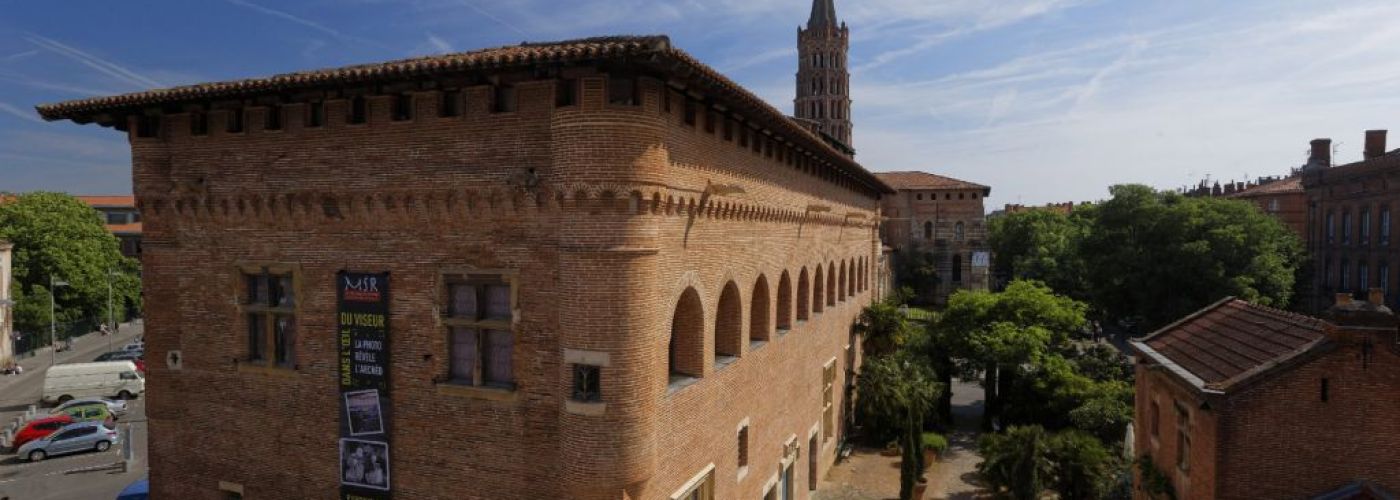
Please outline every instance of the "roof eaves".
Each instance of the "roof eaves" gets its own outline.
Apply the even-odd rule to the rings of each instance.
[[[1165,355],[1157,351],[1142,341],[1133,340],[1128,343],[1136,350],[1152,360],[1198,391],[1204,394],[1224,394],[1224,391],[1211,387],[1202,379]]]
[[[1282,368],[1291,365],[1292,361],[1297,360],[1301,357],[1314,351],[1327,342],[1328,338],[1324,336],[1314,340],[1291,352],[1274,358],[1225,380],[1207,385],[1223,391],[1233,389],[1247,383],[1262,379],[1269,375],[1278,371]]]
[[[1227,296],[1212,304],[1205,307],[1174,322],[1164,326],[1149,334],[1135,340],[1136,341],[1146,342],[1154,338],[1178,327],[1226,304],[1236,299],[1236,296]]]

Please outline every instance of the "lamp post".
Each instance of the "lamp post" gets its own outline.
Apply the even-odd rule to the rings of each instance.
[[[55,291],[58,286],[69,286],[68,282],[56,279],[54,276],[51,276],[49,289],[51,301],[51,366],[56,365],[56,352],[57,348],[56,337],[56,298]]]
[[[113,340],[115,336],[115,328],[116,324],[112,304],[112,278],[120,276],[119,272],[109,269],[107,283],[108,293],[107,301],[108,317],[107,326],[109,329],[106,335],[108,338],[109,347],[108,352],[113,352]]]

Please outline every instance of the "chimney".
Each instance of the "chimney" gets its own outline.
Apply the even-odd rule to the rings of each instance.
[[[1374,306],[1384,306],[1384,293],[1382,289],[1373,287],[1368,290],[1368,302]]]
[[[1387,130],[1368,130],[1365,134],[1365,145],[1364,158],[1368,160],[1385,155]]]
[[[1331,166],[1331,140],[1327,138],[1321,138],[1310,141],[1311,151],[1308,164],[1324,168]]]

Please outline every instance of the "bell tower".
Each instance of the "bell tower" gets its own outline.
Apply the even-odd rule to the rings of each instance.
[[[799,64],[796,80],[795,117],[814,123],[818,130],[850,146],[852,130],[850,115],[849,73],[847,67],[847,57],[849,42],[847,25],[838,21],[833,0],[813,0],[812,12],[806,26],[798,29],[798,44]]]

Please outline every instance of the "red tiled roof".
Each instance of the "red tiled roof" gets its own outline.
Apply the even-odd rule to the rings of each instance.
[[[1301,176],[1295,176],[1289,178],[1257,186],[1226,196],[1227,197],[1246,197],[1263,196],[1288,193],[1304,193]]]
[[[92,207],[136,207],[134,196],[126,195],[128,196],[74,196]]]
[[[895,171],[893,172],[877,172],[873,174],[882,181],[897,190],[930,189],[988,189],[988,186],[921,171]]]
[[[104,97],[89,98],[36,106],[38,113],[46,120],[68,119],[82,124],[100,120],[114,124],[115,117],[138,112],[145,107],[183,102],[238,98],[345,84],[367,84],[551,64],[617,61],[648,66],[696,85],[700,89],[711,89],[734,110],[751,114],[747,118],[786,136],[805,149],[825,154],[838,171],[879,192],[892,192],[867,170],[817,135],[792,122],[782,113],[746,89],[672,45],[668,36],[611,36],[542,43],[527,43],[468,52],[412,58],[386,62],[276,75],[269,77],[190,85]]]
[[[136,222],[137,223],[119,224],[111,224],[105,226],[111,232],[115,234],[142,234],[142,223]]]
[[[1201,380],[1207,388],[1222,389],[1258,371],[1299,354],[1325,338],[1326,323],[1320,319],[1258,305],[1232,298],[1227,298],[1165,327],[1139,342]]]

